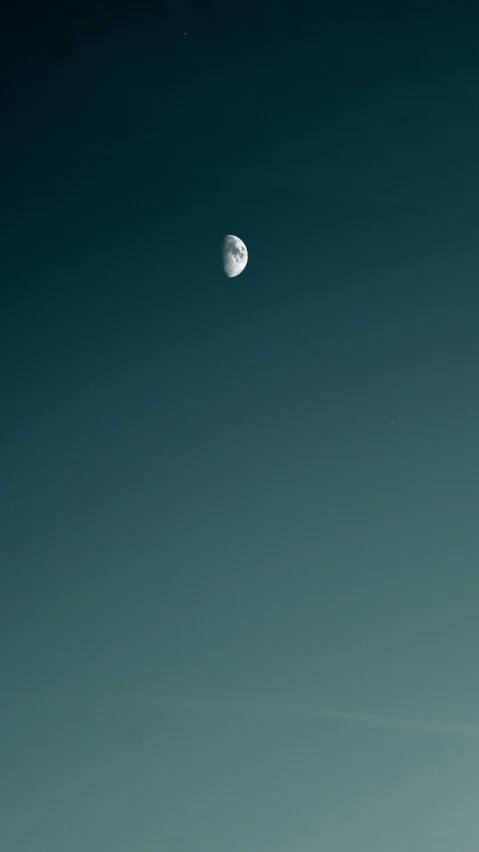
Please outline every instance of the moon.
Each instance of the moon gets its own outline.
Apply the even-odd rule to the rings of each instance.
[[[248,252],[245,244],[239,237],[229,234],[224,237],[222,247],[223,268],[226,275],[230,278],[237,276],[244,270],[248,261]]]

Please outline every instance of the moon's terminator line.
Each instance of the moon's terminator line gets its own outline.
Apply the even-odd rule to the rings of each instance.
[[[230,278],[239,275],[244,269],[248,261],[248,252],[245,243],[239,237],[229,234],[224,237],[222,245],[222,250],[223,268],[226,275]]]

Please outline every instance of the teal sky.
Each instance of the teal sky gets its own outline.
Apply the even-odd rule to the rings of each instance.
[[[0,411],[0,848],[13,852],[446,852],[478,852],[477,791],[479,787],[479,381],[479,106],[479,14],[464,1],[320,7],[305,0],[283,7],[260,0],[254,12],[205,2],[100,5],[70,1],[45,12],[5,3],[0,24],[3,62]],[[221,268],[221,240],[235,233],[248,245],[249,264],[239,278],[227,279]]]

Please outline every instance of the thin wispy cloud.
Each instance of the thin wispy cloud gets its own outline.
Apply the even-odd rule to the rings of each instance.
[[[479,740],[479,725],[456,721],[435,720],[406,717],[390,717],[371,714],[347,712],[338,710],[310,710],[310,715],[347,721],[382,727],[390,727],[401,730],[440,736],[460,737]]]
[[[447,719],[427,719],[415,717],[402,717],[350,712],[340,710],[308,709],[304,700],[245,700],[237,696],[219,696],[197,692],[188,694],[150,697],[131,696],[122,700],[131,705],[161,709],[167,711],[184,711],[194,713],[221,714],[242,713],[265,716],[288,715],[300,718],[314,717],[325,718],[377,727],[387,727],[399,730],[436,736],[462,738],[479,741],[479,724]]]

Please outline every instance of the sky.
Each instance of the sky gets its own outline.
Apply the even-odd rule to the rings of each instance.
[[[477,852],[479,770],[479,470],[479,208],[479,11],[465,0],[409,3],[259,3],[236,8],[211,0],[51,3],[47,7],[10,0],[0,10],[1,172],[0,293],[0,848],[15,852],[318,852]],[[225,233],[244,239],[250,258],[242,274],[229,280],[222,270],[221,247]]]

